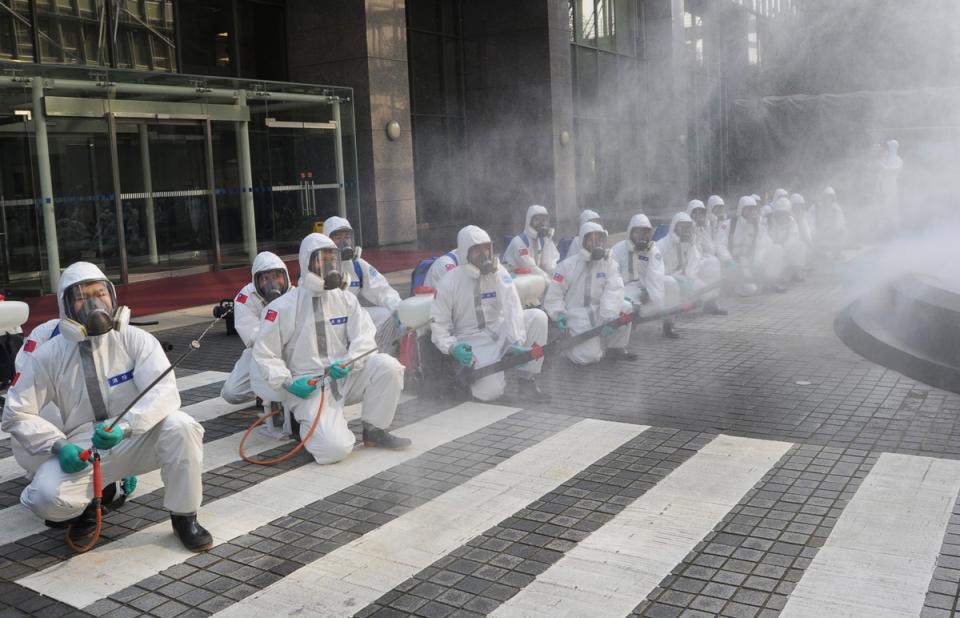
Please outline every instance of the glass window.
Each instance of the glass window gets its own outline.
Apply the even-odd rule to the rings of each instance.
[[[103,21],[107,19],[102,0],[38,0],[37,5],[37,15],[40,33],[41,62],[68,64],[107,65],[109,61],[106,37],[107,29]]]
[[[5,2],[0,5],[0,59],[24,62],[33,62],[34,46],[29,4],[28,0],[16,0],[12,2]]]
[[[117,67],[156,71],[174,71],[175,47],[173,5],[172,0],[124,0],[114,5],[116,11],[117,35],[115,50],[117,55]]]
[[[240,77],[277,81],[287,80],[287,69],[285,45],[276,43],[286,40],[286,26],[284,5],[275,3],[250,0],[239,0],[238,5],[240,46]]]
[[[178,23],[181,30],[179,38],[181,45],[182,72],[201,75],[231,76],[234,72],[234,58],[233,50],[236,31],[233,21],[233,9],[231,0],[191,0],[178,4]]]

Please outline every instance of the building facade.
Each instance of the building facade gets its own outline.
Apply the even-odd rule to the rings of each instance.
[[[339,212],[350,216],[367,246],[415,243],[432,248],[451,246],[456,228],[470,221],[498,233],[517,228],[528,204],[541,203],[555,212],[562,233],[571,234],[579,208],[597,209],[612,225],[640,209],[656,217],[675,211],[690,196],[721,190],[737,174],[728,164],[728,120],[733,99],[751,93],[777,22],[795,13],[792,0],[342,0],[11,0],[0,6],[0,211],[3,215],[0,286],[26,294],[49,292],[61,265],[80,258],[99,263],[119,281],[247,264],[257,250],[289,251],[315,221]]]

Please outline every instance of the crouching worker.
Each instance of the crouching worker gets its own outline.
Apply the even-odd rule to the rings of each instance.
[[[542,345],[546,343],[548,327],[547,315],[540,309],[523,309],[511,276],[493,255],[491,239],[485,231],[475,226],[467,226],[458,233],[458,254],[467,258],[465,264],[450,271],[441,281],[431,308],[432,341],[439,351],[450,356],[460,365],[481,367],[500,361],[505,355],[525,352],[535,344]],[[543,364],[542,358],[519,367],[521,393],[539,401],[549,401],[549,396],[540,389],[537,379]],[[503,371],[475,381],[470,387],[472,395],[482,401],[490,401],[503,395],[506,382]]]
[[[21,503],[52,525],[71,525],[74,543],[89,537],[96,529],[96,512],[91,502],[93,495],[92,467],[81,458],[82,451],[93,445],[101,455],[105,506],[119,497],[116,486],[122,479],[160,469],[165,488],[163,504],[170,513],[174,531],[186,548],[197,552],[212,547],[212,536],[196,520],[202,497],[202,426],[180,409],[180,399],[173,371],[168,374],[138,401],[111,432],[105,427],[171,364],[154,336],[128,324],[129,309],[117,305],[114,287],[94,264],[79,261],[65,270],[59,283],[60,334],[36,349],[8,393],[1,426],[32,456],[47,456],[21,495]],[[48,403],[56,404],[63,418],[62,430],[39,415]]]
[[[656,244],[652,239],[653,229],[648,217],[642,214],[636,214],[630,220],[627,232],[628,237],[614,245],[611,255],[621,269],[625,287],[625,299],[646,314],[662,311],[665,307],[666,303],[664,284],[665,276],[663,258]],[[675,330],[673,316],[662,317],[662,335],[667,338],[680,338]],[[670,298],[674,304],[679,302],[679,298]]]
[[[235,327],[246,348],[225,381],[221,393],[222,399],[232,404],[239,404],[259,396],[265,401],[278,401],[280,396],[264,388],[265,385],[257,383],[255,388],[251,384],[252,347],[257,338],[265,306],[290,290],[288,271],[283,261],[272,252],[262,252],[255,257],[252,269],[252,281],[244,286],[234,298],[234,311]],[[254,377],[254,382],[263,382]]]
[[[699,296],[703,297],[703,310],[705,314],[724,315],[728,313],[717,305],[718,290],[705,293],[699,291],[720,281],[722,274],[719,262],[716,258],[704,259],[696,239],[695,224],[692,218],[686,212],[678,212],[672,217],[669,234],[658,241],[658,247],[663,257],[666,275],[665,280],[665,294],[668,304],[672,305]]]
[[[346,363],[376,349],[376,329],[368,313],[361,308],[355,296],[345,290],[347,282],[339,249],[326,235],[314,233],[305,237],[300,246],[299,261],[301,276],[298,287],[267,306],[253,350],[253,359],[269,386],[278,392],[285,391],[284,408],[292,411],[300,426],[301,437],[305,437],[318,412],[321,396],[320,382],[313,379],[328,370],[330,379],[321,416],[315,431],[304,447],[321,464],[337,463],[352,452],[355,439],[343,415],[343,406],[362,401],[363,440],[366,445],[390,448],[409,447],[409,440],[391,435],[387,430],[392,422],[402,389],[403,367],[396,359],[386,354],[375,352],[351,364]]]
[[[632,312],[632,305],[625,301],[624,285],[617,262],[611,258],[606,246],[607,233],[598,223],[588,222],[580,227],[580,251],[569,256],[559,264],[546,293],[544,307],[551,319],[555,321],[562,332],[569,330],[574,336],[617,318],[623,312]],[[637,355],[627,350],[632,326],[627,324],[619,327],[607,326],[601,336],[587,340],[567,350],[565,355],[574,363],[584,365],[599,362],[604,356],[614,360],[636,360]]]

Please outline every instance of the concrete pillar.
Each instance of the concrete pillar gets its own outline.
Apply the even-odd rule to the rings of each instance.
[[[240,200],[243,241],[251,265],[257,254],[257,242],[253,191],[252,169],[249,136],[249,121],[243,121],[235,123],[238,158],[239,176],[241,187]],[[246,91],[241,89],[237,101],[237,106],[246,108]]]
[[[52,179],[46,123],[43,106],[43,79],[35,76],[32,80],[32,102],[38,175],[40,187],[40,195],[46,247],[48,272],[50,291],[56,292],[58,287],[60,275],[60,263],[55,213],[53,200]]]
[[[154,199],[152,195],[153,191],[148,129],[145,123],[138,124],[141,159],[144,192],[146,193],[145,206],[146,231],[150,264],[158,265],[159,261],[157,244]]]

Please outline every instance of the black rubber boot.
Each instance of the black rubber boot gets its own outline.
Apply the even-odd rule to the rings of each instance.
[[[723,316],[728,315],[728,311],[721,309],[718,305],[716,301],[708,301],[704,303],[703,310],[705,314]]]
[[[662,325],[662,332],[664,337],[670,339],[679,339],[680,335],[675,330],[673,322],[664,322]]]
[[[550,395],[543,391],[535,377],[529,378],[520,378],[519,383],[519,388],[520,394],[526,398],[537,402],[541,402],[545,403],[550,401],[551,399]]]
[[[605,357],[613,361],[634,361],[638,359],[638,355],[624,348],[608,348],[605,353]]]
[[[174,531],[181,542],[186,548],[192,551],[197,552],[208,550],[213,546],[213,540],[212,536],[197,520],[196,514],[184,515],[178,515],[171,513],[170,517]]]
[[[386,430],[375,427],[367,422],[363,422],[363,428],[362,437],[364,445],[370,447],[379,447],[394,450],[399,450],[407,448],[412,444],[411,440],[395,436],[391,434]]]

